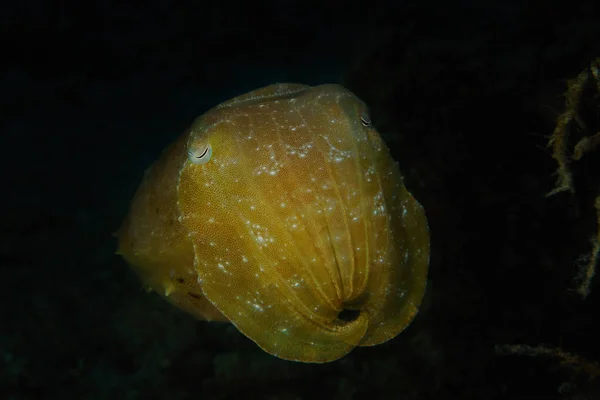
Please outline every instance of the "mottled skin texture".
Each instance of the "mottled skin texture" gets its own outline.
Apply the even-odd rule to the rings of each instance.
[[[230,321],[264,350],[281,358],[306,362],[328,362],[342,357],[356,346],[369,346],[388,341],[404,329],[416,315],[425,290],[429,253],[429,233],[423,208],[404,187],[399,170],[377,132],[370,126],[366,106],[350,92],[338,85],[307,86],[294,84],[276,84],[245,94],[218,106],[197,119],[188,131],[167,149],[158,161],[148,170],[131,206],[130,212],[119,232],[119,252],[134,267],[145,283],[179,307],[202,319]],[[189,161],[191,156],[205,154],[209,145],[213,156],[202,166]],[[340,318],[341,310],[356,310],[350,318]]]

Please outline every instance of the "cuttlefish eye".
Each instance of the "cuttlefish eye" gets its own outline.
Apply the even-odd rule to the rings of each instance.
[[[362,112],[360,119],[363,126],[367,127],[371,126],[371,119],[368,113],[365,111],[366,112]]]
[[[198,165],[202,165],[207,163],[211,158],[212,154],[212,150],[211,146],[207,144],[201,147],[193,148],[188,151],[188,158],[191,163]]]

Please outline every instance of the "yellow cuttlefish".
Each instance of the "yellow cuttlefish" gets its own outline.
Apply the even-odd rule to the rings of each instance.
[[[280,358],[305,362],[330,362],[347,354],[356,346],[372,346],[389,340],[405,329],[416,315],[425,291],[429,256],[429,231],[424,209],[406,189],[397,165],[377,131],[373,128],[366,105],[344,87],[330,84],[313,87],[297,84],[274,84],[226,101],[199,117],[147,171],[131,205],[130,211],[117,234],[120,254],[136,269],[144,283],[177,306],[201,319],[229,321],[267,352]]]

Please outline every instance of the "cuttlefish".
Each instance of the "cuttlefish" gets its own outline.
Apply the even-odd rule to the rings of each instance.
[[[390,340],[407,327],[416,315],[425,291],[429,256],[429,231],[424,209],[405,187],[397,164],[373,126],[366,105],[348,90],[334,83],[312,87],[299,84],[274,84],[225,101],[195,120],[191,127],[162,153],[162,157],[147,170],[131,204],[130,211],[117,234],[119,241],[118,253],[137,271],[146,286],[201,320],[229,321],[269,354],[288,360],[319,363],[337,360],[357,346],[371,346]]]

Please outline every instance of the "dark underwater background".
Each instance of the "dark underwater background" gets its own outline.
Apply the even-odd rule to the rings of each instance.
[[[2,185],[0,312],[0,399],[600,399],[600,277],[591,278],[588,297],[576,293],[599,228],[593,200],[600,194],[600,147],[570,165],[576,190],[545,196],[555,187],[557,163],[547,142],[564,110],[566,87],[600,55],[600,7],[593,1],[487,1],[255,2],[234,0],[216,2],[182,1],[115,2],[35,1],[0,5],[0,130]],[[372,120],[398,161],[407,186],[427,211],[431,235],[431,261],[427,293],[417,319],[392,341],[370,348],[358,348],[338,361],[320,365],[289,362],[268,355],[229,324],[199,322],[143,289],[138,278],[115,252],[117,242],[111,235],[119,226],[145,169],[199,114],[232,97],[274,82],[342,83],[370,106]],[[585,109],[568,139],[570,152],[579,139],[600,131],[600,84],[588,70],[582,102]]]

